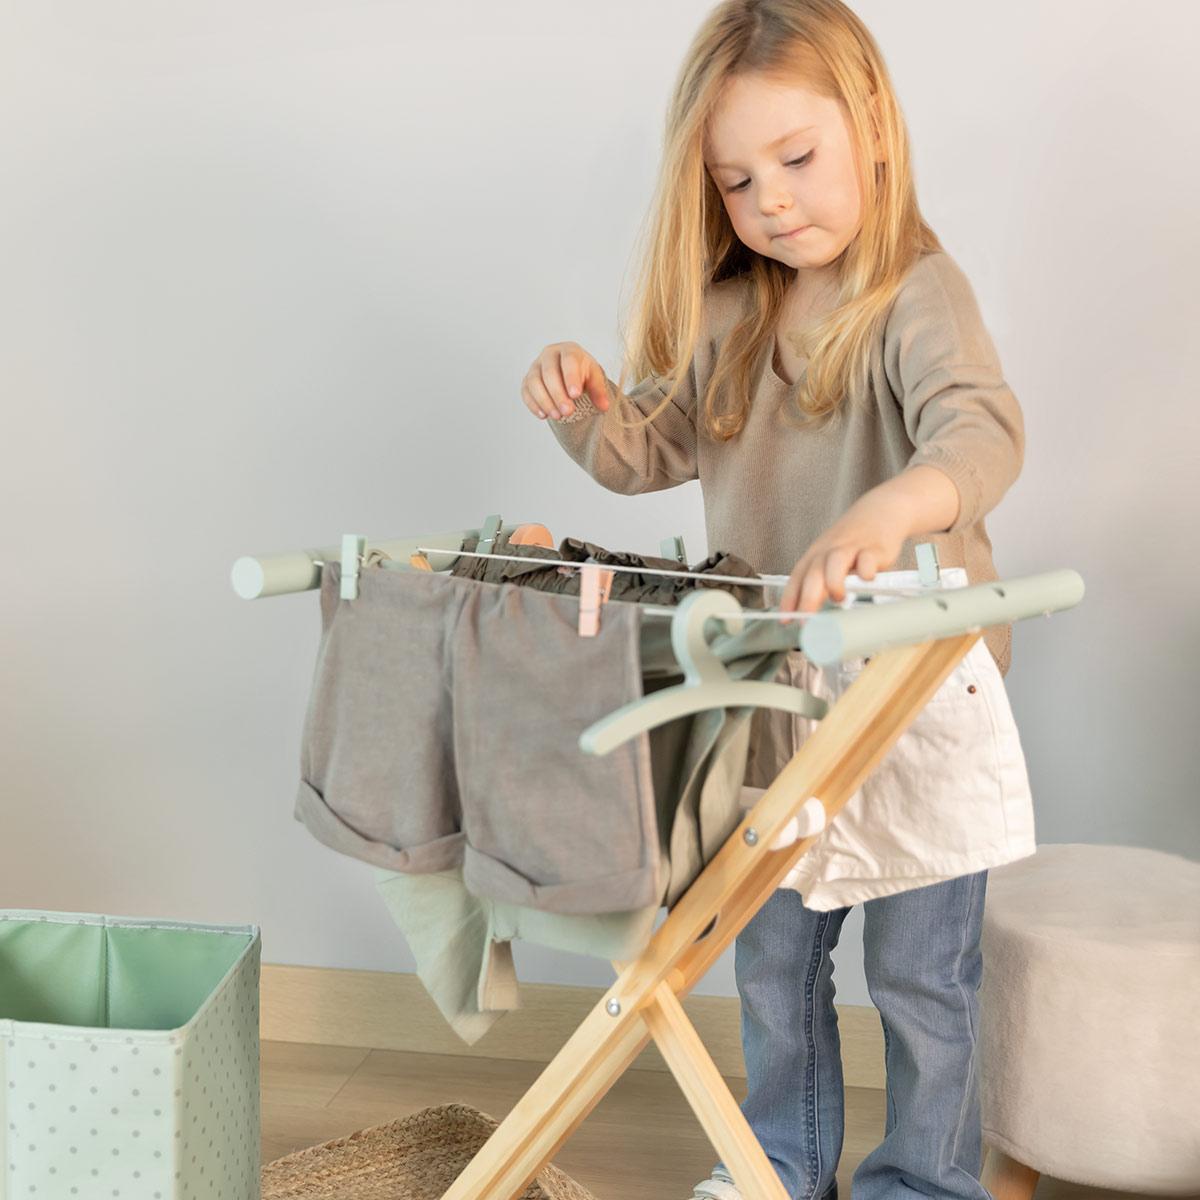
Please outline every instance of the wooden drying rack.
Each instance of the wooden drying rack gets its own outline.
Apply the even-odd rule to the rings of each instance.
[[[1083,581],[1075,571],[1063,569],[1021,578],[932,593],[928,596],[815,614],[801,628],[800,649],[820,665],[870,655],[869,662],[685,892],[635,960],[613,963],[618,977],[444,1195],[442,1200],[515,1200],[653,1038],[716,1151],[747,1200],[790,1200],[774,1169],[680,1003],[820,836],[805,836],[777,850],[785,831],[819,802],[824,811],[823,828],[852,797],[982,633],[982,628],[1072,608],[1083,597]],[[248,598],[317,587],[321,563],[342,554],[339,546],[284,555],[240,559],[232,572],[235,591]],[[470,536],[478,539],[487,527],[370,544],[406,564],[418,546],[444,549],[430,561],[432,570],[447,569]]]

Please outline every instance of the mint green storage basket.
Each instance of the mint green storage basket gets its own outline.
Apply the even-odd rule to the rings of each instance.
[[[0,910],[0,1200],[257,1200],[260,1196],[259,990],[261,939],[259,926],[219,926],[85,914]]]

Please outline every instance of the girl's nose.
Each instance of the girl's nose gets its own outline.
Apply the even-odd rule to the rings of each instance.
[[[791,207],[792,201],[790,194],[785,189],[777,188],[769,193],[765,188],[762,193],[761,209],[763,216],[773,216],[786,211]]]

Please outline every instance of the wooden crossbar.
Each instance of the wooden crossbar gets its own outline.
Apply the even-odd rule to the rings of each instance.
[[[680,1004],[820,835],[772,851],[771,843],[810,797],[819,797],[831,822],[981,635],[976,632],[878,652],[828,713],[673,908],[638,958],[614,965],[619,976],[443,1196],[443,1200],[515,1200],[653,1038],[708,1136],[746,1200],[788,1200],[781,1181]]]

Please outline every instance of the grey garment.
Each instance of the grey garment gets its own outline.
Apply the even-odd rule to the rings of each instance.
[[[764,609],[765,591],[759,586],[727,582],[725,577],[752,577],[757,575],[743,558],[717,551],[693,567],[672,559],[611,550],[596,544],[569,537],[562,540],[557,550],[536,545],[510,545],[507,531],[498,537],[494,552],[506,555],[577,562],[592,560],[603,565],[650,568],[711,575],[711,581],[620,570],[614,573],[607,598],[661,605],[675,605],[696,589],[718,587],[730,593],[743,608]],[[507,582],[575,596],[580,594],[581,573],[573,569],[563,569],[534,562],[526,564],[504,559],[462,557],[449,569],[452,575],[493,582]],[[474,552],[479,538],[469,535],[461,549]]]
[[[662,901],[672,907],[742,817],[738,796],[748,754],[752,753],[750,720],[758,721],[763,709],[712,709],[651,729],[650,750],[662,853],[670,863],[670,878]],[[590,558],[603,564],[682,570],[713,577],[709,580],[616,571],[604,612],[617,602],[674,606],[698,588],[721,587],[747,609],[764,609],[766,595],[760,586],[723,583],[723,576],[752,577],[756,574],[741,558],[718,551],[691,567],[673,560],[617,551],[569,537],[562,540],[557,551],[542,546],[510,545],[502,532],[496,544],[497,553],[580,562]],[[786,683],[786,651],[797,647],[799,625],[788,630],[773,621],[748,622],[740,635],[730,635],[715,621],[708,632],[712,649],[733,679],[759,681],[775,678]],[[579,594],[580,572],[501,559],[461,557],[450,569],[455,575],[572,595]],[[642,620],[639,653],[644,694],[683,682],[683,674],[670,643],[670,621],[651,618]],[[468,537],[462,549],[472,551],[479,539]]]
[[[577,746],[581,729],[641,694],[638,605],[610,605],[596,637],[578,637],[578,601],[571,597],[412,570],[363,569],[356,600],[339,600],[340,567],[330,562],[323,571],[321,598],[323,632],[303,739],[296,815],[321,842],[389,870],[429,873],[461,865],[466,886],[477,895],[563,913],[615,912],[659,902],[668,874],[660,850],[648,738],[642,734],[603,756],[584,755]]]
[[[649,731],[662,848],[672,867],[665,903],[673,905],[741,818],[737,794],[743,781],[736,778],[756,749],[750,735],[767,709],[727,712],[712,709]],[[718,551],[695,565],[614,550],[570,537],[563,539],[557,551],[545,547],[507,544],[507,534],[499,535],[497,552],[513,555],[657,568],[712,575],[712,581],[616,571],[608,599],[673,606],[698,588],[719,587],[733,595],[745,609],[765,608],[765,590],[752,585],[724,583],[723,576],[751,577],[756,574],[742,558]],[[784,655],[765,658],[772,651],[795,649],[800,627],[790,632],[774,622],[750,622],[738,637],[722,633],[716,623],[709,632],[713,651],[724,661],[731,678],[788,682]],[[527,565],[506,559],[463,558],[453,565],[451,573],[578,595],[580,573],[532,563]],[[640,657],[645,694],[682,682],[682,673],[670,644],[670,621],[643,620]],[[758,779],[765,764],[761,755],[753,776]],[[478,539],[468,538],[462,549],[473,550]]]
[[[749,709],[706,710],[640,735],[605,756],[586,756],[578,748],[579,731],[624,703],[683,678],[670,647],[669,621],[648,629],[645,653],[639,604],[609,601],[596,638],[577,636],[578,600],[511,584],[491,584],[426,572],[370,567],[361,573],[357,600],[339,601],[340,567],[331,562],[322,575],[323,634],[304,732],[296,815],[317,838],[337,850],[391,870],[424,873],[462,865],[466,886],[477,895],[562,913],[622,911],[677,899],[739,819],[737,801],[747,749]],[[735,679],[771,678],[796,635],[771,622],[750,622],[740,635],[719,634],[712,644]]]

